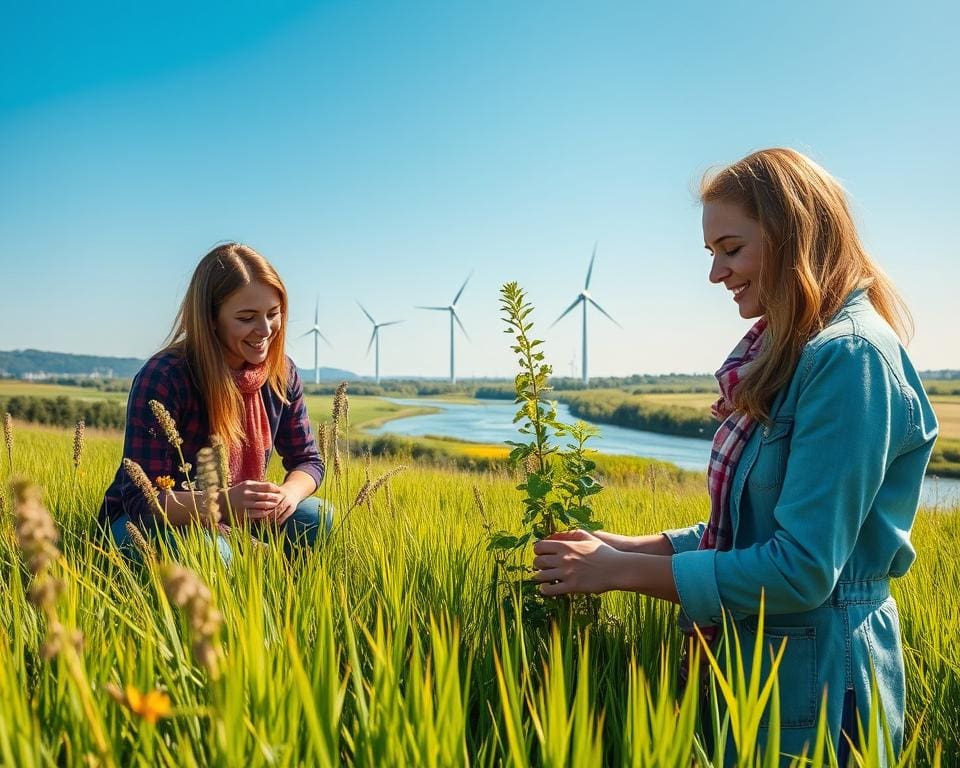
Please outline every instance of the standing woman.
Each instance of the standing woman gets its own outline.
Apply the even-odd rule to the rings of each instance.
[[[904,575],[916,557],[909,540],[925,470],[937,431],[937,423],[919,377],[901,344],[910,317],[892,284],[862,248],[839,183],[810,159],[790,149],[760,150],[702,180],[704,243],[713,256],[709,280],[729,290],[742,318],[756,321],[717,373],[721,395],[713,410],[722,422],[715,436],[707,478],[711,504],[710,520],[687,528],[639,537],[574,531],[537,542],[534,562],[544,595],[626,589],[679,603],[685,628],[697,624],[708,638],[718,635],[725,612],[733,617],[749,665],[763,589],[766,615],[765,636],[774,647],[788,637],[780,672],[781,750],[796,755],[814,739],[824,689],[830,735],[841,757],[849,751],[845,735],[857,740],[856,715],[868,724],[872,668],[896,749],[902,746],[905,698],[903,659],[897,606],[890,594],[890,578]]]
[[[275,269],[258,253],[246,245],[231,243],[213,248],[196,267],[167,346],[148,361],[134,379],[128,401],[123,456],[140,464],[149,479],[172,477],[174,489],[160,495],[165,519],[157,519],[159,510],[152,506],[121,465],[106,493],[99,515],[101,524],[111,529],[114,538],[121,546],[130,544],[127,521],[153,533],[166,527],[198,524],[199,494],[189,489],[179,456],[148,404],[154,400],[165,406],[181,437],[183,458],[196,469],[198,451],[219,435],[229,457],[230,487],[221,493],[220,510],[232,509],[235,519],[250,522],[252,531],[262,534],[266,527],[280,527],[289,553],[295,545],[313,546],[322,524],[328,531],[332,523],[330,511],[320,509],[318,498],[312,496],[323,478],[324,467],[311,430],[297,368],[284,351],[288,306],[286,289]],[[264,480],[265,469],[274,448],[282,458],[286,476],[280,485]],[[227,560],[231,556],[225,539],[218,534],[218,545]]]

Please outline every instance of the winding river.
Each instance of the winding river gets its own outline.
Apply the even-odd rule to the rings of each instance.
[[[516,425],[512,422],[516,407],[512,402],[478,400],[476,404],[457,403],[436,399],[389,399],[399,405],[435,408],[434,412],[390,421],[367,431],[371,434],[392,434],[415,437],[430,435],[448,437],[477,443],[500,444],[507,440],[517,439]],[[602,424],[600,437],[590,442],[592,446],[604,453],[643,456],[670,462],[686,470],[705,471],[710,453],[710,440],[667,435]],[[960,506],[960,480],[927,476],[924,482],[921,504],[926,507],[942,508]],[[561,421],[575,422],[567,404],[559,403],[558,414]]]

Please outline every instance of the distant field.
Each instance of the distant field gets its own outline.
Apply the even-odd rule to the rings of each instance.
[[[710,406],[716,401],[718,395],[711,393],[650,393],[641,395],[641,399],[648,402],[653,405],[670,406],[677,406],[709,410]]]
[[[1,379],[0,384],[0,397],[27,396],[33,397],[50,398],[65,396],[76,399],[91,401],[102,400],[114,400],[125,402],[127,398],[126,392],[108,392],[91,388],[7,379]]]
[[[940,436],[951,439],[960,439],[960,396],[951,396],[937,395],[930,398],[940,424]]]

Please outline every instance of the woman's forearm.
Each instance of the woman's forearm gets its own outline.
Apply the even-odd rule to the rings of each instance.
[[[671,556],[675,553],[668,538],[662,534],[658,534],[635,536],[628,536],[602,531],[597,531],[593,534],[605,543],[620,551],[625,552],[662,556]]]
[[[316,480],[309,474],[299,470],[293,470],[287,476],[282,485],[283,488],[292,491],[297,497],[300,502],[313,494],[317,488]]]
[[[680,602],[672,567],[672,557],[639,553],[622,553],[623,565],[617,576],[616,589],[632,591],[676,603]]]

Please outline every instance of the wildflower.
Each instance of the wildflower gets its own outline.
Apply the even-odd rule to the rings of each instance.
[[[137,462],[124,457],[122,463],[127,475],[134,484],[141,492],[154,512],[161,517],[165,517],[165,512],[158,499],[158,493],[150,482],[142,468]]]
[[[73,450],[73,461],[75,470],[79,471],[81,462],[84,442],[85,423],[82,419],[77,422],[75,428]]]
[[[157,477],[156,476],[154,483],[159,490],[163,491],[171,491],[175,486],[175,481],[170,475],[162,475]]]
[[[154,416],[164,432],[168,440],[172,446],[178,449],[182,446],[182,439],[179,434],[174,420],[164,405],[156,400],[150,400],[149,405]]]
[[[135,686],[127,685],[123,691],[113,683],[105,683],[104,689],[115,701],[140,717],[152,724],[156,724],[159,719],[169,717],[172,713],[171,701],[168,695],[160,690],[152,690],[142,694]]]

